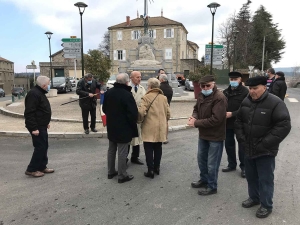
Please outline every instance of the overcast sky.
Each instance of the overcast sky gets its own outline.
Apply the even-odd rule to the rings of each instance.
[[[61,39],[70,37],[74,35],[80,38],[80,16],[77,7],[73,6],[76,1],[70,0],[0,0],[0,7],[1,11],[0,16],[1,26],[0,33],[0,56],[14,62],[15,68],[15,72],[24,72],[27,65],[34,59],[36,63],[49,61],[49,55],[48,40],[44,32],[49,31],[54,33],[51,39],[52,53],[58,52],[61,48]],[[103,35],[109,26],[125,22],[126,16],[136,18],[138,10],[140,16],[144,12],[144,0],[83,0],[88,6],[83,15],[83,25],[84,53],[89,49],[96,49],[103,39]],[[156,0],[150,2],[149,6],[149,16],[160,16],[162,8],[164,17],[183,23],[188,31],[188,40],[195,42],[199,45],[199,58],[204,54],[205,46],[211,39],[211,25],[212,16],[207,6],[212,0]],[[253,0],[251,6],[252,13],[258,9],[260,5],[264,5],[267,11],[273,15],[273,22],[278,23],[286,43],[285,53],[282,60],[273,67],[290,67],[299,65],[300,61],[298,54],[299,44],[298,13],[298,1],[288,0],[294,2],[293,6],[272,0]],[[238,11],[247,0],[219,0],[217,1],[221,6],[217,10],[215,17],[215,40],[218,36],[218,31],[219,25],[227,19],[231,14]],[[296,30],[293,25],[297,26]]]

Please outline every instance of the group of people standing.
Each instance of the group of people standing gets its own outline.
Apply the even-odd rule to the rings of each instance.
[[[289,112],[283,100],[286,93],[286,87],[283,72],[275,72],[272,68],[268,70],[269,79],[263,76],[259,76],[247,79],[244,87],[241,74],[235,71],[228,73],[230,86],[222,92],[216,86],[214,76],[206,74],[199,82],[201,90],[191,116],[186,124],[199,129],[197,160],[200,172],[200,179],[191,183],[192,188],[199,188],[198,194],[204,196],[218,193],[218,172],[222,156],[224,144],[228,158],[228,166],[222,169],[223,173],[236,170],[237,164],[235,135],[238,142],[239,158],[242,177],[246,177],[248,184],[248,192],[249,198],[242,203],[243,208],[249,208],[260,204],[255,216],[265,219],[272,211],[273,205],[275,158],[278,152],[280,143],[289,133],[291,129],[291,124]],[[139,159],[140,151],[140,145],[143,143],[148,171],[143,175],[153,179],[155,174],[159,176],[162,153],[162,143],[167,143],[168,120],[170,119],[170,104],[173,94],[172,89],[168,83],[168,79],[163,70],[159,70],[158,78],[150,78],[147,82],[147,91],[141,84],[141,72],[133,71],[129,77],[126,73],[118,74],[113,88],[104,93],[103,111],[107,118],[107,132],[109,143],[107,155],[108,171],[108,180],[118,176],[118,183],[127,182],[135,178],[126,172],[129,152],[132,145],[131,163],[142,165],[145,164]],[[35,87],[29,91],[25,99],[25,124],[32,137],[34,152],[25,174],[35,177],[40,177],[47,173],[53,173],[54,169],[47,168],[48,160],[47,154],[48,146],[48,131],[51,118],[51,107],[45,94],[50,90],[49,77],[39,76]],[[91,131],[96,132],[95,125],[96,116],[94,92],[98,85],[89,73],[78,83],[77,92],[84,101],[80,101],[85,133],[89,133],[88,121],[87,117],[91,113]],[[115,164],[117,151],[118,153],[118,170]]]

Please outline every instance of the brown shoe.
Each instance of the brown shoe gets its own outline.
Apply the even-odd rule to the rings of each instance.
[[[43,173],[53,173],[54,171],[54,169],[46,168],[47,169],[43,170]]]
[[[44,176],[44,173],[43,172],[37,171],[33,172],[25,171],[25,174],[31,176],[36,177],[40,177]]]

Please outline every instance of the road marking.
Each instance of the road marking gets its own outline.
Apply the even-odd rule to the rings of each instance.
[[[299,101],[295,98],[288,98],[289,102],[297,102]]]
[[[22,103],[18,102],[20,103],[13,103],[7,106],[18,106]]]

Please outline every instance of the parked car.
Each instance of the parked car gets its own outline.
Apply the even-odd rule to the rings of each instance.
[[[185,90],[193,91],[194,89],[193,82],[187,79],[185,81]]]
[[[5,92],[1,87],[0,90],[0,97],[5,97]]]
[[[57,89],[57,92],[65,92],[70,91],[71,93],[72,89],[72,84],[69,78],[67,77],[54,77],[53,80],[53,89]]]
[[[116,82],[116,76],[118,75],[114,74],[116,75],[111,75],[106,84],[107,89],[112,88],[114,83]]]
[[[18,96],[18,94],[22,95],[25,91],[26,90],[22,87],[14,87],[12,90],[12,95],[17,96]]]
[[[72,85],[72,87],[76,87],[76,78],[74,77],[69,77],[70,81]]]

